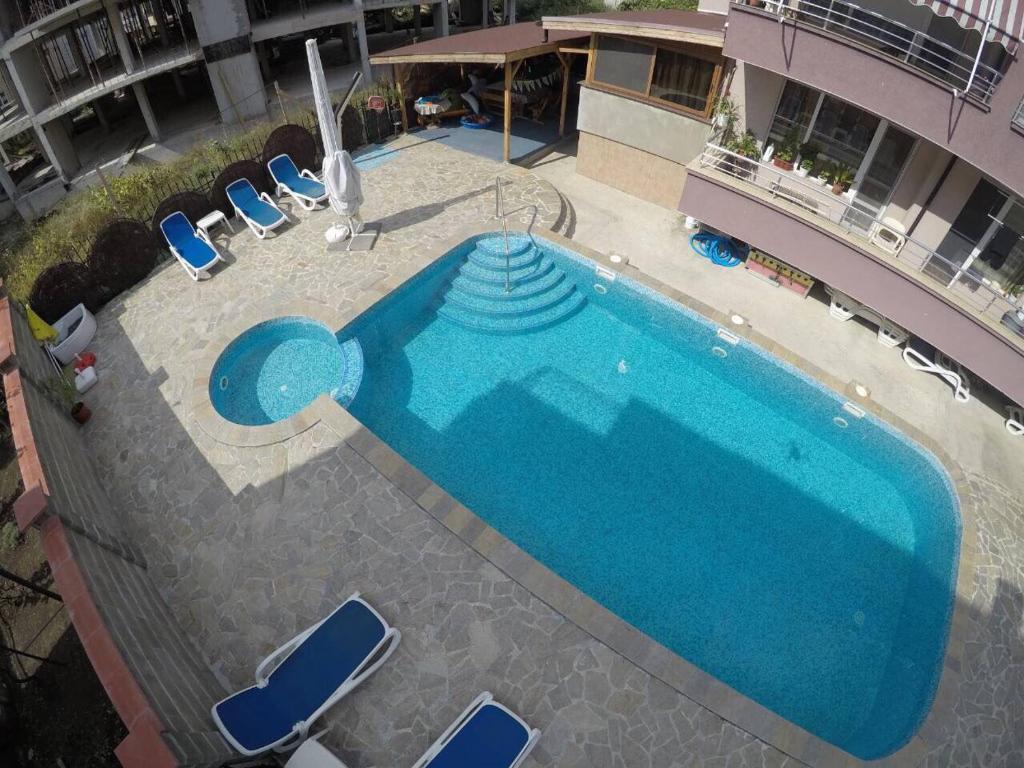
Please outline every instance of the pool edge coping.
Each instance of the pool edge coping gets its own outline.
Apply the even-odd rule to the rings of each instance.
[[[313,301],[268,305],[255,315],[220,327],[199,360],[193,388],[193,412],[202,431],[219,442],[246,448],[282,443],[321,422],[425,512],[498,569],[577,627],[644,671],[717,716],[794,759],[811,766],[891,766],[899,768],[919,765],[926,753],[948,739],[948,722],[960,684],[970,597],[977,560],[977,532],[972,498],[964,471],[933,438],[868,397],[857,395],[854,381],[845,382],[749,326],[732,325],[729,312],[720,312],[628,264],[613,264],[607,256],[547,229],[538,235],[637,282],[761,348],[896,429],[934,457],[947,474],[957,499],[960,519],[960,538],[953,608],[940,677],[929,711],[910,741],[891,755],[872,761],[862,760],[828,743],[711,676],[622,619],[518,547],[431,480],[325,393],[293,417],[267,426],[251,427],[231,423],[217,413],[209,397],[209,372],[224,349],[244,330],[275,317],[305,315],[338,331],[468,239],[495,231],[495,220],[460,229],[434,243],[395,272],[369,287],[359,300],[337,308]]]

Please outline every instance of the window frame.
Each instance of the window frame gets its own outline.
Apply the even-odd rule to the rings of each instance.
[[[709,53],[706,46],[623,35],[600,33],[592,33],[591,40],[586,85],[593,88],[669,110],[689,117],[710,120],[725,63],[725,56]],[[694,109],[663,98],[651,95],[654,73],[659,50],[664,50],[708,62],[714,66],[707,96],[707,104],[704,110]],[[621,39],[650,46],[652,50],[645,91],[641,92],[595,79],[594,75],[600,50],[599,46],[601,37]]]

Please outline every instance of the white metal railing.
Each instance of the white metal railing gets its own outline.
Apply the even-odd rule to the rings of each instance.
[[[883,54],[947,83],[959,92],[987,105],[1003,77],[999,71],[981,62],[978,49],[965,52],[919,30],[874,11],[843,0],[766,0],[765,9],[778,15],[780,19],[790,19],[818,27],[828,32],[868,46]],[[736,4],[745,5],[744,0],[731,0]],[[979,46],[983,42],[978,35]]]
[[[745,157],[715,144],[707,144],[699,158],[700,167],[713,169],[766,192],[773,198],[788,202],[809,219],[826,221],[892,257],[907,269],[923,276],[922,281],[951,295],[960,303],[994,323],[1002,323],[1019,335],[1011,318],[1020,309],[1015,301],[975,272],[948,260],[920,242],[894,230],[882,219],[858,206],[856,200],[845,194],[837,195],[824,182],[818,183],[767,163]],[[897,247],[879,237],[880,233],[895,233],[903,243]],[[1024,347],[1024,337],[1020,337],[1020,344]]]
[[[507,221],[501,184],[503,183],[500,175],[496,177],[495,191],[496,197],[496,216],[501,220],[504,238],[504,246],[506,262],[505,279],[505,292],[509,294],[512,290],[510,275],[510,251],[508,238]]]
[[[1017,108],[1012,119],[1012,123],[1019,128],[1024,129],[1024,99],[1022,99]]]

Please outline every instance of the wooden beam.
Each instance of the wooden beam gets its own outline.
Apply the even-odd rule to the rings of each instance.
[[[571,61],[569,55],[560,52],[556,52],[562,66],[562,81],[559,126],[558,134],[560,138],[565,136],[565,126],[570,75],[570,65]]]
[[[522,64],[521,60],[517,62],[509,62],[505,64],[504,75],[504,104],[503,127],[503,159],[505,163],[510,162],[510,148],[512,109],[511,89],[514,78],[519,69]]]
[[[558,48],[558,52],[566,54],[578,54],[585,55],[589,54],[589,48],[571,47],[562,46]]]
[[[544,29],[576,32],[581,34],[592,33],[611,34],[625,36],[692,43],[720,49],[724,47],[724,32],[708,31],[661,24],[646,24],[622,22],[612,20],[547,17],[544,22]]]
[[[404,88],[403,84],[405,71],[403,66],[399,64],[393,64],[393,76],[399,98],[399,105],[401,122],[404,134],[408,132],[408,119],[404,93]]]
[[[504,102],[503,125],[503,159],[506,163],[510,162],[510,140],[511,118],[511,88],[513,77],[512,64],[507,62],[504,68]]]

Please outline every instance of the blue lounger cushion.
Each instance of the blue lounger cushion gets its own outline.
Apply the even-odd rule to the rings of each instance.
[[[232,204],[236,207],[248,218],[261,227],[270,228],[281,222],[284,218],[283,213],[260,198],[256,190],[247,179],[240,179],[227,186],[226,192]]]
[[[160,227],[169,244],[175,248],[182,258],[198,271],[207,267],[218,258],[217,252],[207,243],[196,235],[195,231],[185,215],[180,211],[171,215],[161,222]]]
[[[531,734],[521,723],[495,704],[487,703],[477,710],[435,757],[426,764],[426,768],[509,768],[530,740]]]
[[[355,671],[365,664],[385,635],[388,627],[361,601],[349,600],[321,624],[273,670],[263,688],[254,686],[239,692],[217,704],[214,711],[222,726],[243,749],[250,753],[261,751],[289,736],[295,724],[309,719]]]
[[[326,186],[322,183],[302,176],[298,168],[288,155],[281,155],[270,161],[269,166],[272,175],[276,182],[285,186],[295,194],[313,200],[320,200],[326,196]]]

